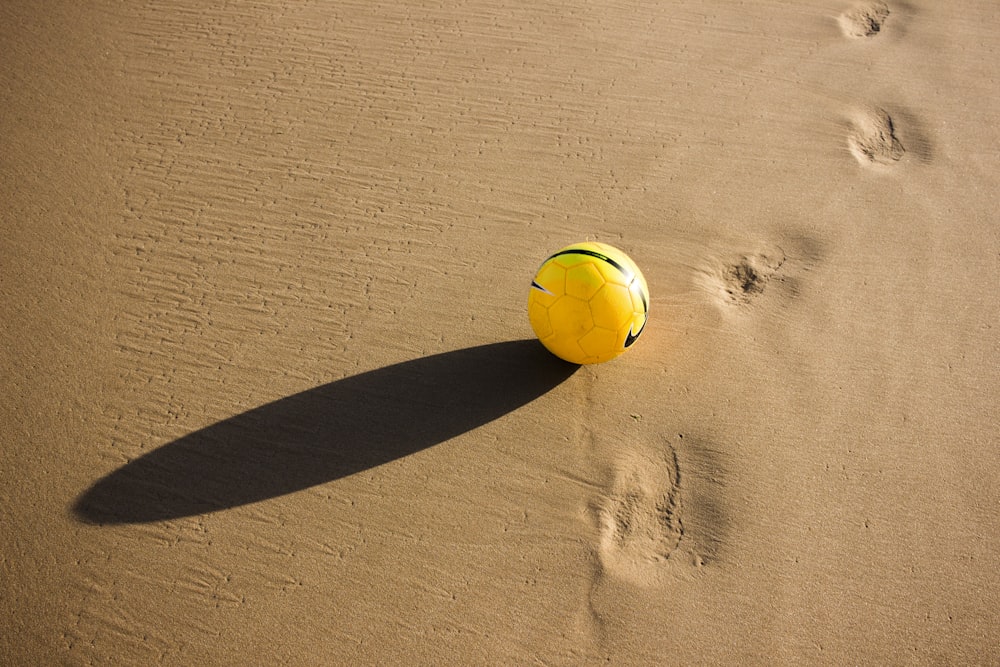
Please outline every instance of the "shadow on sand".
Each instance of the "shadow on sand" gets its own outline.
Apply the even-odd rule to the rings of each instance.
[[[238,506],[287,494],[363,471],[438,444],[496,419],[537,398],[568,378],[579,367],[557,360],[535,340],[519,340],[462,349],[405,362],[339,380],[263,405],[178,439],[132,461],[95,483],[76,500],[72,510],[80,521],[99,524],[142,523],[196,515]]]

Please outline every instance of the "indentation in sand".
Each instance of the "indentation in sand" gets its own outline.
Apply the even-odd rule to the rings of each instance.
[[[646,579],[642,571],[670,558],[678,547],[684,532],[680,511],[680,472],[676,452],[668,445],[665,451],[655,457],[634,454],[620,465],[611,488],[599,510],[600,554],[605,569],[642,581]]]
[[[780,284],[780,292],[788,297],[798,294],[798,281],[788,273],[792,263],[781,247],[769,246],[764,249],[737,255],[712,257],[699,272],[697,280],[701,287],[725,309],[735,312],[743,312],[773,289],[776,283]]]
[[[858,5],[844,12],[839,18],[839,22],[845,35],[852,38],[872,38],[880,33],[890,13],[888,6],[882,2],[871,2]]]
[[[778,273],[786,259],[784,255],[753,254],[743,256],[725,268],[722,277],[720,286],[726,301],[734,305],[745,304],[764,292],[769,281]]]
[[[848,146],[855,158],[864,166],[883,165],[891,165],[897,162],[903,157],[905,150],[897,136],[893,118],[883,109],[874,107],[857,113],[848,136]]]
[[[613,482],[597,508],[601,573],[644,586],[654,584],[668,575],[674,575],[700,568],[718,560],[729,524],[719,502],[725,469],[721,452],[711,444],[677,434],[677,449],[668,440],[654,450],[646,449],[629,452],[616,466]]]

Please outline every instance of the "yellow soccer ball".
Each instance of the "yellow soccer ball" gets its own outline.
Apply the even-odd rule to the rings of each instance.
[[[603,243],[585,242],[568,246],[550,256],[542,263],[531,284],[528,301],[529,320],[538,338],[553,354],[571,363],[582,364],[601,363],[617,357],[631,347],[644,329],[648,317],[649,297],[647,284],[636,264],[621,250]]]

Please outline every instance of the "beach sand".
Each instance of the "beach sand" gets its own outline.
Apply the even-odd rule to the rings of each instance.
[[[998,232],[1000,7],[978,2],[487,2],[289,1],[4,4],[0,8],[0,323],[3,399],[0,403],[0,664],[185,664],[995,664],[1000,661],[1000,417],[1000,236]],[[618,245],[642,268],[652,294],[649,326],[630,352],[607,364],[577,368],[557,361],[535,341],[525,313],[528,285],[541,260],[564,245],[584,239]]]

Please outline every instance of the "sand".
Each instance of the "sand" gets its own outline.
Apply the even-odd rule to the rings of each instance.
[[[389,2],[308,0],[4,3],[0,7],[0,371],[0,664],[182,664],[995,664],[1000,662],[1000,418],[1000,236],[998,232],[1000,11],[992,3],[886,2]],[[524,307],[535,268],[553,250],[586,238],[622,247],[643,269],[652,293],[650,325],[630,352],[607,364],[578,368],[559,363],[534,341]]]

